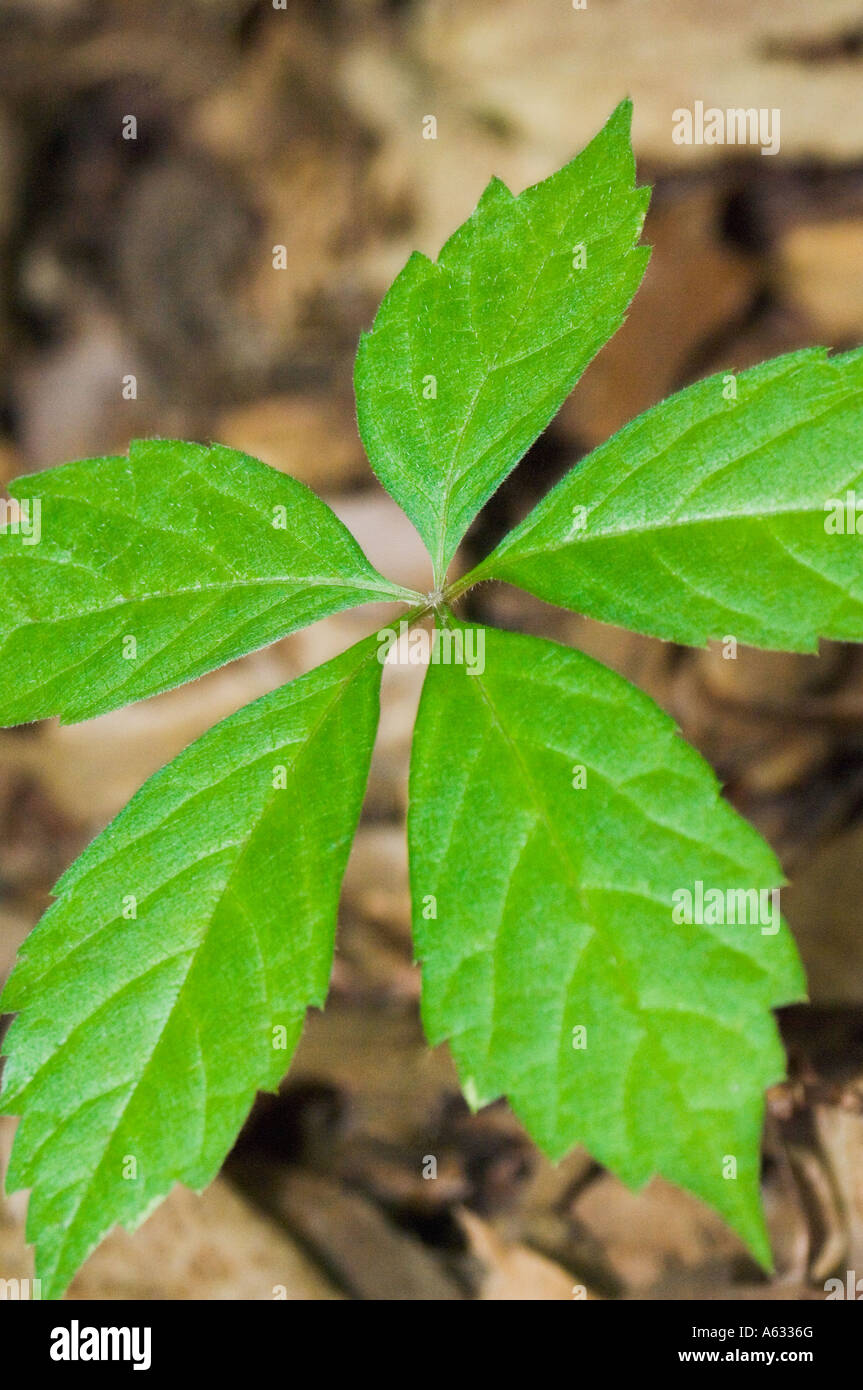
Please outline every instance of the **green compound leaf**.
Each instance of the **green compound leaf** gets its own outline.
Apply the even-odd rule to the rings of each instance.
[[[2,998],[3,1009],[19,1012],[5,1040],[6,1062],[0,1111],[21,1115],[7,1181],[9,1190],[33,1186],[27,1227],[46,1297],[58,1297],[93,1247],[116,1222],[133,1230],[178,1180],[199,1191],[214,1177],[259,1088],[274,1089],[286,1071],[308,1006],[323,1004],[329,979],[340,884],[363,797],[377,721],[380,674],[376,639],[371,639],[223,721],[149,781],[57,884],[58,898],[25,944]]]
[[[748,903],[756,925],[676,924],[680,889],[690,893],[695,918],[699,890],[767,890],[783,881],[778,863],[758,835],[722,800],[714,774],[652,701],[617,675],[582,654],[542,639],[482,629],[455,628],[465,641],[485,642],[483,675],[464,665],[430,665],[421,702],[411,766],[409,833],[416,952],[423,969],[423,1020],[431,1044],[449,1039],[467,1097],[477,1106],[505,1093],[535,1141],[555,1160],[579,1142],[633,1188],[659,1173],[715,1206],[766,1265],[770,1257],[759,1201],[759,1147],[764,1088],[782,1077],[785,1063],[770,1008],[803,996],[804,982],[794,946],[769,893]]]
[[[629,137],[631,105],[624,101],[585,150],[556,174],[515,197],[499,180],[491,181],[474,213],[446,243],[436,263],[415,252],[386,295],[370,333],[361,338],[355,377],[360,434],[378,477],[416,525],[434,560],[436,582],[440,584],[457,546],[474,516],[549,422],[590,361],[619,326],[644,273],[649,251],[635,245],[642,226],[650,190],[634,188],[635,167]]]
[[[10,725],[60,714],[64,722],[80,721],[178,685],[329,614],[374,600],[417,597],[379,576],[332,510],[301,483],[235,450],[165,440],[133,442],[128,456],[90,459],[18,479],[9,489],[21,506],[21,519],[0,532],[0,725]]]
[[[818,348],[780,357],[734,377],[717,375],[686,389],[638,417],[569,473],[470,577],[506,579],[549,601],[646,634],[695,645],[730,635],[755,646],[805,652],[816,650],[818,637],[863,641],[863,541],[855,529],[854,508],[863,509],[863,351],[831,357]]]

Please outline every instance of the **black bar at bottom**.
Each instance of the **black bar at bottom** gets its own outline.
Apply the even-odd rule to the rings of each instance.
[[[793,1366],[826,1375],[855,1358],[863,1328],[857,1308],[821,1298],[810,1301],[652,1302],[558,1302],[543,1314],[520,1304],[500,1325],[488,1307],[467,1307],[450,1323],[452,1303],[444,1315],[423,1311],[415,1324],[404,1306],[378,1325],[372,1310],[352,1314],[343,1304],[151,1302],[0,1302],[0,1377],[14,1366],[16,1379],[31,1371],[52,1380],[131,1374],[137,1379],[189,1371],[223,1378],[233,1375],[331,1376],[335,1352],[342,1351],[356,1370],[373,1362],[382,1373],[428,1382],[432,1363],[440,1357],[440,1375],[482,1373],[498,1351],[508,1356],[517,1348],[539,1361],[534,1370],[541,1375],[549,1350],[559,1349],[575,1375],[596,1360],[606,1373],[683,1370],[758,1366],[766,1376]],[[463,1334],[452,1342],[448,1329]]]

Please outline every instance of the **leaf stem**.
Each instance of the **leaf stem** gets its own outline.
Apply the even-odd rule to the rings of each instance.
[[[374,599],[401,601],[414,605],[418,601],[425,602],[425,596],[419,591],[402,586],[385,580],[382,585],[370,591],[370,601]]]
[[[450,603],[461,597],[471,589],[484,578],[481,572],[485,562],[483,561],[459,579],[454,582],[445,589],[443,597],[446,603]]]

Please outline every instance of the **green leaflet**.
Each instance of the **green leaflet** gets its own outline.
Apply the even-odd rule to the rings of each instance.
[[[628,682],[580,653],[533,637],[457,627],[456,634],[484,633],[485,672],[472,676],[465,665],[430,665],[421,701],[411,765],[409,835],[416,952],[423,968],[423,1024],[432,1045],[449,1039],[466,1092],[477,1106],[505,1093],[536,1142],[555,1160],[578,1142],[635,1188],[656,1172],[694,1192],[721,1212],[765,1265],[770,1259],[759,1201],[759,1143],[765,1086],[782,1078],[785,1063],[770,1008],[803,996],[804,982],[788,930],[763,935],[759,925],[675,925],[676,890],[768,889],[782,882],[780,867],[763,841],[719,796],[715,777],[696,752],[678,738],[671,720]],[[729,1156],[737,1161],[736,1179],[722,1176]],[[586,1047],[574,1047],[578,1027],[586,1028]]]
[[[248,706],[213,729],[147,782],[121,814],[59,881],[56,901],[24,946],[2,999],[3,1008],[19,1012],[7,1036],[2,1111],[22,1115],[7,1181],[10,1190],[32,1186],[28,1223],[45,1296],[58,1297],[89,1252],[116,1222],[134,1228],[178,1180],[200,1190],[214,1177],[259,1088],[275,1088],[287,1069],[308,1005],[322,1005],[328,986],[340,884],[360,809],[377,722],[380,673],[376,639],[367,639],[331,662]]]
[[[414,523],[434,558],[436,583],[440,585],[457,546],[474,516],[549,422],[589,362],[618,327],[645,271],[649,250],[637,246],[650,191],[634,187],[635,168],[629,137],[631,104],[624,101],[585,150],[553,176],[514,197],[499,180],[491,181],[474,213],[445,244],[436,263],[414,253],[384,299],[371,332],[361,339],[355,375],[360,434],[378,477]]]
[[[0,531],[0,724],[10,725],[60,714],[65,722],[81,721],[187,681],[326,615],[373,600],[417,597],[377,575],[337,516],[304,485],[235,450],[165,440],[133,442],[128,457],[90,459],[18,479],[9,491],[26,505],[25,518],[38,519],[41,536],[34,545],[21,529]]]
[[[863,543],[856,533],[832,534],[833,501],[845,505],[849,490],[863,506],[863,350],[828,358],[823,349],[810,349],[767,362],[736,377],[736,399],[728,398],[734,377],[717,375],[686,389],[638,417],[569,473],[469,577],[506,579],[551,602],[648,634],[695,645],[730,635],[752,645],[798,651],[815,651],[819,637],[863,640]]]

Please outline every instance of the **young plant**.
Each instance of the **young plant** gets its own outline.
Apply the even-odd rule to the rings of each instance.
[[[555,1160],[579,1142],[634,1189],[658,1172],[712,1204],[767,1267],[771,1257],[758,1196],[763,1089],[783,1076],[784,1060],[771,1008],[804,997],[799,958],[775,907],[782,871],[770,850],[721,798],[713,773],[645,694],[585,655],[545,640],[462,624],[451,605],[481,580],[506,580],[556,604],[671,641],[701,645],[718,638],[785,650],[816,651],[818,638],[863,639],[863,567],[857,530],[834,523],[861,477],[863,354],[805,351],[687,388],[641,416],[578,465],[474,571],[450,584],[447,569],[471,521],[550,420],[590,360],[620,325],[648,261],[639,239],[649,193],[635,186],[627,102],[574,161],[516,198],[496,179],[435,261],[412,255],[360,344],[355,380],[360,431],[375,473],[417,527],[433,558],[433,587],[426,597],[381,578],[331,511],[298,483],[231,449],[159,440],[132,443],[128,456],[91,459],[18,480],[0,546],[0,721],[85,720],[180,684],[330,613],[379,599],[403,601],[411,622],[435,612],[437,639],[424,687],[412,755],[408,836],[416,953],[422,964],[423,1018],[430,1044],[448,1041],[473,1108],[505,1094],[532,1137]],[[17,1016],[7,1034],[2,1110],[21,1116],[7,1184],[32,1188],[28,1226],[46,1296],[59,1296],[82,1261],[115,1222],[133,1229],[179,1180],[199,1191],[214,1177],[258,1091],[281,1082],[310,1006],[325,1002],[341,881],[360,810],[375,733],[384,641],[376,635],[223,721],[152,778],[58,882],[56,899],[22,950],[1,1002]]]

